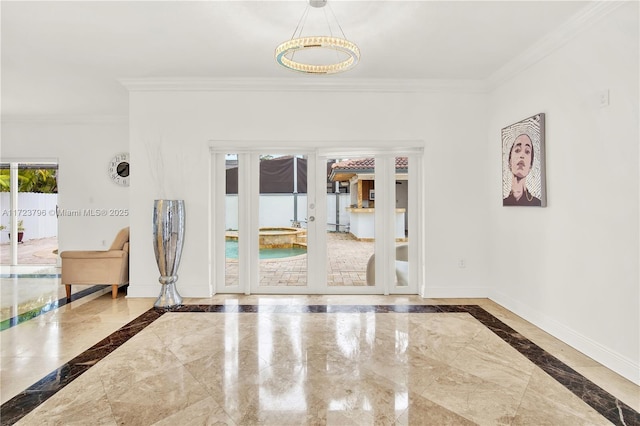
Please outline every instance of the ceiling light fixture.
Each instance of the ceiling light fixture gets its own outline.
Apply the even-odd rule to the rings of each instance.
[[[346,38],[330,6],[329,8],[343,38],[334,36],[325,9],[325,16],[329,28],[330,36],[301,36],[310,6],[316,8],[322,8],[327,5],[327,0],[310,0],[290,40],[282,43],[275,49],[275,59],[279,65],[294,71],[311,74],[332,74],[346,71],[354,67],[360,61],[360,51],[357,45]],[[296,52],[303,51],[309,49],[323,49],[336,51],[336,61],[329,63],[310,63],[297,61],[293,58]]]

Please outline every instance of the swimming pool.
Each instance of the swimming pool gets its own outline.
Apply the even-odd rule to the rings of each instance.
[[[306,247],[297,245],[292,246],[294,247],[284,248],[259,248],[259,259],[270,259],[283,258],[301,255],[307,253]],[[225,249],[225,258],[238,259],[238,240],[226,240]]]

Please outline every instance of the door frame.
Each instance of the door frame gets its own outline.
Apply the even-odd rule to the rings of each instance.
[[[0,159],[3,168],[10,170],[9,208],[4,210],[10,212],[16,212],[20,210],[19,197],[18,173],[20,170],[38,168],[60,170],[59,160],[56,158],[23,158],[21,157],[17,158],[9,157]],[[2,263],[0,266],[5,267],[26,266],[59,266],[60,258],[56,264],[28,264],[30,263],[23,264],[19,263],[18,242],[18,238],[9,238],[9,256],[8,263]],[[9,219],[8,234],[18,236],[18,222],[21,220],[19,215],[9,214]],[[59,241],[59,224],[56,206],[56,211],[46,211],[48,217],[55,213],[56,215],[56,237]]]
[[[419,294],[424,286],[424,190],[422,169],[424,141],[308,141],[303,144],[298,141],[247,141],[213,140],[209,142],[210,154],[210,197],[209,201],[210,245],[210,286],[214,293],[283,294]],[[376,263],[376,277],[384,277],[373,286],[328,286],[326,262],[326,220],[326,179],[319,179],[320,171],[324,172],[326,159],[347,156],[374,156],[381,159],[376,165],[376,204],[386,207],[376,212],[375,233],[381,236],[393,234],[395,219],[395,199],[390,198],[395,192],[395,157],[406,156],[410,157],[409,180],[415,184],[409,186],[409,227],[414,243],[409,246],[409,285],[404,287],[395,286],[395,238],[376,238],[375,247],[376,257],[386,261]],[[258,214],[251,214],[258,211],[259,188],[258,157],[259,153],[280,154],[304,154],[308,156],[308,190],[307,203],[308,215],[316,217],[315,226],[308,226],[307,286],[258,287],[259,265],[249,259],[258,259]],[[235,286],[225,286],[225,208],[226,154],[238,154],[238,228],[248,230],[248,242],[239,246],[238,263],[249,266],[239,268],[239,284]],[[240,197],[241,191],[249,195]]]

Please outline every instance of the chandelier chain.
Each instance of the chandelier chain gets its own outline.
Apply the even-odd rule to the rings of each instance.
[[[297,25],[291,37],[291,40],[295,38],[299,28],[300,28],[300,31],[299,36],[301,36],[306,22],[306,18],[308,14],[310,5],[309,7],[308,3],[302,15],[299,20]]]
[[[297,37],[301,37],[306,23],[306,20],[308,16],[310,8],[311,7],[308,3],[292,35],[291,40],[293,40],[296,36],[297,31],[298,33],[298,28],[300,28],[300,31]],[[291,60],[293,60],[296,52],[294,51],[291,55]]]
[[[331,37],[333,37],[333,31],[327,15],[326,8],[323,8],[323,11],[329,32]],[[340,56],[338,52],[338,50],[335,50],[336,61],[339,62],[340,62]],[[343,34],[343,38],[346,38],[344,36]],[[335,15],[334,13],[334,17],[335,19]]]
[[[347,39],[345,34],[334,12],[330,4],[328,2],[327,4],[334,18],[334,20],[338,26],[342,35],[343,40],[344,39]]]

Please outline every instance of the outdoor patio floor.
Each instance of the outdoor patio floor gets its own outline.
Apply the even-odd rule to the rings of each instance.
[[[18,244],[18,263],[21,265],[56,265],[58,256],[54,251],[58,249],[57,237],[48,237],[50,238],[27,239]],[[8,266],[11,262],[10,247],[10,243],[2,243],[0,246],[0,263]]]
[[[329,286],[366,286],[366,269],[368,261],[374,250],[374,242],[357,240],[351,234],[343,233],[327,232],[327,280]],[[288,258],[272,259],[266,259],[260,260],[260,286],[305,286],[307,282],[307,254]],[[234,259],[227,259],[226,268],[226,286],[238,285],[238,262]]]

